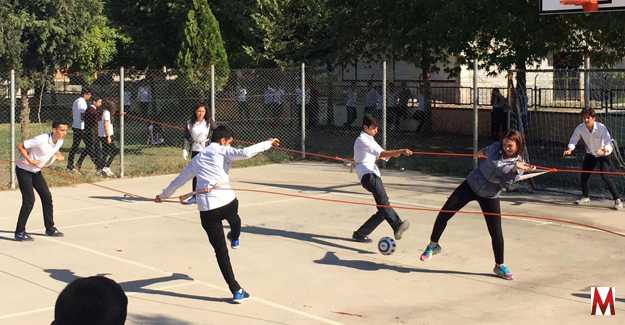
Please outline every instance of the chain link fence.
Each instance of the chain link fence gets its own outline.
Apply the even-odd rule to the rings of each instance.
[[[385,83],[374,78],[363,80],[344,79],[336,70],[313,67],[288,67],[290,68],[178,71],[173,69],[123,70],[101,71],[94,75],[77,73],[56,75],[53,82],[38,85],[28,95],[31,136],[48,131],[52,120],[72,121],[72,104],[87,87],[104,100],[103,108],[110,110],[114,148],[105,152],[107,147],[97,129],[93,130],[95,158],[109,152],[113,158],[103,159],[114,175],[132,176],[177,173],[186,163],[181,150],[185,147],[185,129],[195,118],[196,107],[203,106],[210,122],[213,117],[217,125],[225,125],[232,129],[240,147],[278,136],[288,151],[269,151],[251,164],[299,159],[303,156],[300,151],[348,158],[352,157],[353,143],[359,132],[364,113],[387,118],[376,139],[389,149],[408,148],[416,151],[468,153],[473,151],[474,88],[452,80],[435,80],[429,81],[392,78]],[[581,122],[579,112],[586,104],[596,109],[599,120],[608,126],[618,149],[612,157],[615,168],[625,168],[621,153],[625,142],[625,73],[617,70],[529,70],[508,72],[496,81],[480,79],[475,92],[478,121],[478,147],[483,147],[498,139],[507,128],[522,129],[528,141],[526,159],[535,164],[564,168],[579,168],[584,155],[583,142],[572,159],[562,159],[562,153],[575,126]],[[472,158],[417,157],[390,160],[386,168],[415,170],[443,175],[465,176],[472,167]],[[61,184],[98,179],[101,166],[88,155],[81,160],[81,154],[89,152],[82,141],[72,155],[73,133],[71,129],[61,150],[81,171],[80,175],[65,172],[66,163],[56,163],[50,171],[65,175],[52,183]],[[10,92],[9,75],[0,75],[0,116],[1,122],[0,161],[10,162]],[[534,179],[531,188],[579,191],[579,176],[555,173]],[[17,90],[16,115],[17,142],[22,141],[19,124],[23,97]],[[0,173],[3,189],[10,185],[10,166],[3,162]],[[592,188],[603,188],[598,177],[591,177]],[[623,177],[615,177],[620,191],[625,188]]]

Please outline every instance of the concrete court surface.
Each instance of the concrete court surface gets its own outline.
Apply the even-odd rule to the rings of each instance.
[[[241,305],[230,304],[228,292],[194,206],[122,198],[120,193],[83,183],[74,187],[52,188],[56,225],[67,236],[58,239],[43,236],[43,222],[38,198],[26,229],[36,237],[34,242],[14,242],[12,238],[20,203],[19,191],[0,192],[0,289],[0,324],[49,324],[53,318],[53,307],[58,293],[74,278],[102,273],[122,284],[129,298],[127,324],[556,324],[625,323],[625,238],[577,227],[511,218],[503,221],[507,263],[516,277],[512,282],[492,276],[494,261],[487,230],[482,215],[459,214],[451,220],[441,242],[443,252],[424,264],[417,259],[428,242],[436,212],[397,210],[412,225],[391,256],[378,254],[375,242],[366,244],[351,242],[351,232],[373,213],[374,207],[344,204],[268,194],[238,191],[243,228],[240,248],[230,253],[237,279],[254,297]],[[369,203],[374,201],[356,181],[356,175],[341,165],[318,163],[294,163],[235,169],[231,173],[234,188],[258,189]],[[610,202],[597,202],[591,207],[573,206],[573,197],[538,193],[530,194],[505,194],[501,201],[504,213],[550,216],[603,226],[625,234],[625,213],[609,210]],[[392,203],[438,209],[462,179],[430,176],[413,172],[383,171],[383,178]],[[156,195],[175,175],[105,181],[99,184],[148,197]],[[616,286],[616,317],[590,317],[589,286]],[[385,222],[370,236],[376,240],[393,234]],[[474,202],[464,210],[479,210]],[[189,192],[190,183],[178,192]]]

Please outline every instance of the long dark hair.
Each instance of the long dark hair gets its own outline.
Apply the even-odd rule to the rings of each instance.
[[[197,103],[199,104],[195,105],[191,113],[190,119],[188,121],[188,125],[192,126],[197,120],[196,113],[196,112],[199,108],[204,107],[206,112],[204,118],[207,124],[208,125],[212,128],[213,126],[210,120],[209,112],[207,106],[203,103]]]

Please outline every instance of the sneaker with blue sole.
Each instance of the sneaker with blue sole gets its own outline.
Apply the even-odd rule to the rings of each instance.
[[[425,261],[430,260],[432,256],[440,253],[442,249],[441,245],[435,244],[437,245],[428,244],[428,245],[424,250],[424,251],[420,257],[420,261]]]
[[[231,248],[233,249],[237,249],[239,247],[240,243],[238,239],[236,240],[231,239],[231,234],[232,233],[228,232],[226,237],[230,240],[231,244]]]
[[[508,267],[504,264],[498,264],[500,265],[495,265],[493,272],[499,277],[508,280],[513,280],[513,276],[512,273]]]
[[[250,294],[242,288],[233,294],[233,303],[239,304],[248,299],[249,297],[250,299]]]

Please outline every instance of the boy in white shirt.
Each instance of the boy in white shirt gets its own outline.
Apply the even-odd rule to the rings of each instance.
[[[583,122],[576,127],[570,139],[567,150],[562,155],[567,156],[572,154],[578,141],[582,138],[585,144],[586,152],[582,166],[582,170],[587,171],[593,171],[598,162],[600,171],[611,171],[612,167],[609,157],[613,150],[612,139],[606,126],[599,122],[595,121],[595,111],[591,108],[584,108],[581,113]],[[614,200],[614,209],[619,210],[623,209],[623,205],[615,186],[606,174],[601,174],[601,178],[606,184]],[[579,205],[584,205],[590,203],[588,181],[591,173],[581,173],[582,197],[575,203]]]
[[[194,157],[191,161],[182,171],[155,199],[157,203],[170,196],[180,187],[195,176],[197,180],[196,200],[202,224],[214,249],[220,270],[232,293],[234,303],[239,303],[248,298],[250,294],[243,290],[235,279],[229,257],[223,230],[222,220],[226,219],[230,225],[231,231],[228,235],[233,249],[238,247],[241,223],[238,213],[238,201],[230,185],[229,176],[229,170],[233,161],[247,159],[280,144],[278,139],[272,139],[241,149],[230,147],[233,140],[232,132],[224,126],[219,126],[212,131],[211,144]]]
[[[392,157],[396,158],[402,155],[407,156],[412,156],[412,151],[408,149],[403,149],[386,151],[375,141],[374,137],[378,131],[378,121],[370,115],[366,114],[363,119],[361,135],[356,139],[354,146],[354,154],[355,170],[363,188],[372,193],[377,205],[377,213],[370,217],[359,229],[354,232],[352,237],[355,241],[362,242],[369,242],[372,240],[367,236],[376,229],[380,223],[385,220],[389,223],[394,231],[394,236],[397,240],[401,239],[403,232],[409,228],[409,221],[402,221],[395,211],[389,207],[380,207],[383,206],[389,206],[389,200],[380,176],[380,172],[376,164],[377,159],[389,160]]]
[[[40,171],[53,156],[55,160],[61,161],[65,159],[58,151],[62,147],[64,138],[68,129],[68,123],[55,121],[52,125],[52,132],[43,134],[27,140],[16,146],[22,157],[16,163],[16,174],[22,198],[22,203],[15,232],[15,241],[29,241],[33,240],[31,236],[26,233],[25,229],[30,213],[32,210],[35,200],[33,188],[37,191],[42,203],[45,228],[48,236],[60,237],[64,235],[54,226],[52,197],[44,177]]]

